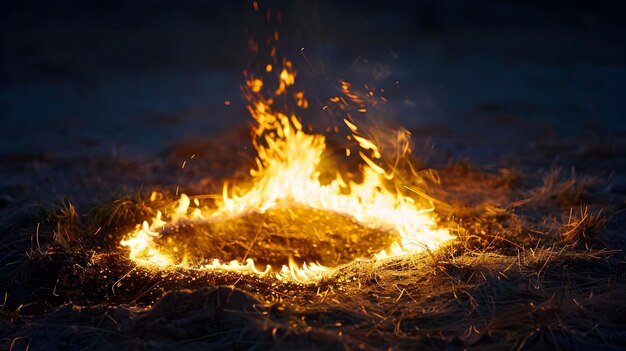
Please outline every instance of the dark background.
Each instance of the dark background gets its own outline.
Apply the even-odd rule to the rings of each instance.
[[[2,37],[0,59],[0,150],[1,154],[51,152],[87,154],[117,152],[147,155],[181,139],[210,137],[227,129],[245,125],[249,120],[238,88],[242,81],[241,73],[250,59],[247,49],[248,34],[268,33],[276,25],[262,20],[267,9],[282,12],[280,54],[293,59],[308,94],[321,99],[336,86],[337,80],[345,77],[387,88],[386,116],[413,131],[415,135],[452,136],[457,139],[457,152],[487,156],[510,143],[523,142],[540,129],[542,137],[578,136],[602,138],[624,133],[626,126],[623,107],[626,88],[626,27],[624,2],[562,1],[529,3],[521,1],[302,1],[260,1],[261,14],[253,11],[251,1],[63,1],[4,1],[0,13]]]

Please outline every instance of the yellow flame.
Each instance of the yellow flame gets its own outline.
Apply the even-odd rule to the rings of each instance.
[[[432,206],[422,209],[412,197],[388,189],[384,183],[393,178],[393,172],[388,172],[372,160],[382,158],[377,144],[362,135],[356,135],[358,129],[355,123],[344,119],[360,149],[359,154],[363,161],[363,180],[359,183],[344,180],[338,170],[335,179],[323,185],[320,181],[320,163],[326,147],[324,135],[306,133],[298,117],[273,110],[271,99],[262,96],[263,79],[251,78],[246,81],[245,97],[250,101],[248,109],[257,123],[253,130],[253,142],[257,152],[256,167],[250,170],[252,186],[244,188],[225,184],[221,196],[216,201],[216,209],[201,208],[197,199],[192,203],[187,195],[182,195],[165,217],[160,211],[151,222],[144,222],[120,244],[130,249],[130,258],[139,264],[161,268],[180,267],[191,269],[231,271],[262,276],[273,273],[277,279],[303,282],[314,281],[333,270],[311,261],[300,266],[290,259],[278,270],[268,266],[259,270],[252,257],[241,261],[222,262],[218,257],[210,257],[211,253],[206,253],[212,260],[210,264],[197,265],[186,261],[178,262],[168,253],[178,248],[163,247],[155,242],[163,229],[180,221],[222,221],[253,213],[263,213],[270,209],[303,206],[319,210],[330,211],[351,217],[363,226],[387,231],[397,236],[397,240],[388,248],[379,252],[372,259],[381,259],[435,249],[444,242],[452,238],[447,229],[437,228]],[[276,95],[284,94],[287,88],[295,83],[295,75],[290,62],[286,60],[278,76],[279,88],[272,93]],[[299,92],[294,95],[300,107],[304,107],[304,94]],[[351,84],[342,81],[342,89],[347,93]],[[346,148],[346,156],[351,154]],[[339,101],[338,97],[330,101]]]

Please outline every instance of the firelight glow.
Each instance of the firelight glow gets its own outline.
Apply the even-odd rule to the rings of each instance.
[[[178,247],[156,242],[164,231],[181,223],[206,223],[231,220],[252,213],[264,213],[271,209],[288,209],[292,207],[304,207],[330,212],[349,217],[362,226],[385,231],[397,239],[390,245],[373,256],[361,259],[379,260],[436,249],[443,243],[453,238],[447,229],[437,227],[433,205],[422,208],[414,198],[389,189],[388,183],[394,182],[394,170],[386,170],[380,165],[382,156],[377,144],[363,135],[356,122],[347,117],[344,121],[359,148],[358,155],[361,159],[362,182],[346,181],[338,169],[332,172],[337,174],[331,182],[320,182],[320,165],[326,146],[325,135],[306,133],[298,116],[278,111],[274,105],[274,98],[287,94],[294,83],[296,75],[291,62],[284,60],[282,67],[267,65],[266,72],[276,74],[278,85],[277,89],[268,89],[261,78],[248,76],[242,90],[249,103],[248,108],[256,123],[253,129],[253,143],[257,152],[256,165],[250,172],[252,181],[250,186],[224,184],[222,193],[210,209],[184,194],[169,208],[163,209],[150,221],[144,221],[120,243],[129,249],[130,259],[142,266],[160,269],[185,269],[227,271],[263,276],[272,275],[280,280],[287,280],[305,283],[317,281],[338,267],[326,267],[312,261],[299,265],[289,258],[280,268],[269,266],[258,268],[253,257],[225,262],[208,251],[203,262],[193,262],[187,259],[177,260],[172,253],[180,251]],[[301,91],[293,94],[299,108],[308,108],[308,102]],[[348,93],[349,83],[343,83],[342,89]],[[269,97],[263,96],[263,91],[269,91]],[[340,99],[332,98],[330,103],[336,103]],[[346,157],[350,155],[350,149],[346,149]],[[395,183],[396,188],[404,185]]]

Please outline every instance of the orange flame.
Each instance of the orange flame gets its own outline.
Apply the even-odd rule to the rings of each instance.
[[[214,257],[211,263],[199,265],[185,260],[178,262],[168,252],[177,251],[176,247],[162,247],[154,240],[161,235],[163,227],[175,225],[180,221],[221,221],[235,218],[252,213],[263,213],[271,209],[304,206],[318,210],[329,211],[351,217],[363,226],[384,230],[398,237],[391,246],[375,255],[372,259],[377,260],[435,249],[446,241],[453,238],[446,228],[437,228],[432,206],[422,209],[413,198],[387,189],[385,182],[393,179],[394,173],[386,170],[374,161],[382,158],[378,145],[360,133],[357,125],[349,119],[343,119],[360,149],[358,153],[364,163],[362,168],[363,180],[359,183],[344,180],[338,170],[335,179],[326,184],[320,182],[320,162],[326,147],[324,135],[306,133],[299,118],[295,115],[288,115],[273,108],[273,99],[262,96],[263,82],[260,78],[250,77],[244,87],[244,94],[249,103],[248,109],[257,124],[253,129],[253,142],[257,152],[256,167],[249,171],[253,181],[251,187],[230,186],[226,183],[214,209],[201,208],[197,200],[192,203],[187,195],[182,195],[165,217],[161,211],[150,222],[146,221],[121,241],[121,245],[129,248],[131,259],[141,265],[163,269],[178,267],[193,269],[231,271],[262,276],[273,274],[277,279],[304,282],[314,281],[332,271],[333,267],[325,267],[314,262],[304,263],[301,267],[291,260],[277,270],[270,266],[261,269],[256,266],[253,258],[238,261],[224,262]],[[273,92],[274,96],[286,94],[290,86],[294,84],[296,75],[290,61],[284,61],[282,69],[277,69],[279,86]],[[301,91],[294,95],[299,107],[305,108],[309,105]],[[349,94],[350,83],[342,82],[343,92]],[[333,97],[330,102],[339,102],[339,97]],[[346,149],[346,154],[350,156],[350,149]]]

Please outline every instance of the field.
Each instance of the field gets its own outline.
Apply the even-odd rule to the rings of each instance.
[[[255,257],[258,264],[280,265],[287,258],[339,267],[319,280],[306,282],[217,270],[159,269],[136,264],[119,241],[184,193],[210,203],[225,183],[248,183],[256,155],[250,136],[250,120],[239,91],[250,19],[250,5],[203,4],[190,1],[173,10],[167,2],[157,2],[147,14],[138,3],[118,13],[116,3],[104,8],[77,7],[70,2],[33,9],[17,4],[1,17],[5,31],[13,33],[2,58],[0,164],[0,350],[84,350],[329,349],[333,350],[494,349],[626,349],[626,233],[626,128],[621,96],[626,89],[626,57],[620,49],[626,30],[611,7],[538,8],[510,2],[482,6],[474,12],[452,3],[392,6],[384,11],[367,2],[360,10],[346,4],[300,2],[292,6],[277,0],[275,7],[286,7],[283,51],[290,53],[312,105],[302,120],[316,131],[344,122],[323,116],[322,102],[338,90],[342,80],[385,87],[385,108],[371,112],[381,123],[381,141],[402,125],[410,132],[411,150],[402,184],[419,185],[420,195],[434,204],[437,225],[456,237],[435,250],[381,260],[371,258],[394,239],[386,231],[362,225],[349,216],[304,206],[250,213],[227,221],[175,227],[158,240],[179,242],[184,252],[200,259],[209,252],[226,260]],[[342,154],[344,145],[328,136],[329,153]],[[341,169],[356,169],[355,164],[338,162]],[[101,26],[114,18],[118,26]]]

